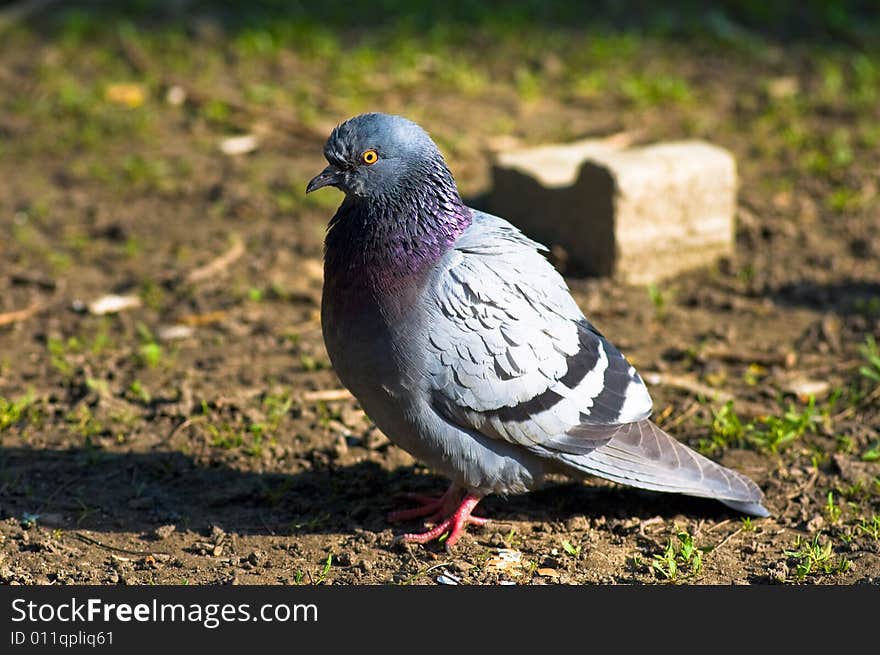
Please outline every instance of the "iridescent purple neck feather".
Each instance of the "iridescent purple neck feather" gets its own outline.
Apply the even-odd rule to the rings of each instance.
[[[451,173],[438,153],[435,157],[427,158],[395,186],[376,194],[364,196],[348,195],[330,222],[325,243],[325,266],[327,275],[343,277],[361,277],[372,286],[394,286],[416,276],[440,259],[472,221],[472,212],[462,201]]]

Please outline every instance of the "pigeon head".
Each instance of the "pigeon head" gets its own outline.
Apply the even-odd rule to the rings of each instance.
[[[472,213],[461,199],[453,177],[437,147],[427,133],[415,123],[399,116],[377,113],[369,113],[353,117],[335,128],[326,142],[324,153],[329,165],[308,184],[306,193],[328,186],[335,186],[347,195],[330,222],[325,245],[325,265],[329,271],[346,271],[385,281],[405,278],[437,261],[471,223]]]
[[[349,196],[364,198],[394,196],[407,190],[413,190],[436,170],[449,172],[438,149],[426,132],[417,124],[403,117],[379,113],[367,113],[349,119],[335,128],[326,142],[324,153],[329,165],[307,185],[307,193],[326,186],[337,187]]]

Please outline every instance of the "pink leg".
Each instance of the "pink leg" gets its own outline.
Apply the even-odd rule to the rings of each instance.
[[[407,494],[407,498],[420,504],[422,506],[410,509],[394,511],[388,514],[387,521],[392,522],[398,522],[417,518],[428,517],[426,521],[433,522],[442,519],[451,514],[459,502],[461,491],[455,484],[451,484],[443,495],[438,497],[425,494]]]
[[[484,525],[489,519],[471,516],[471,513],[481,498],[472,494],[467,494],[453,514],[435,527],[423,533],[407,533],[400,537],[403,541],[411,543],[425,543],[440,538],[448,532],[448,536],[444,542],[447,548],[454,545],[464,533],[467,525]]]

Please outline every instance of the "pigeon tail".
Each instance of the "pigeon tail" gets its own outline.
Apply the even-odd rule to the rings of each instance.
[[[721,499],[721,502],[731,508],[736,510],[741,513],[760,518],[765,518],[770,516],[770,512],[759,502],[747,502],[733,501]]]
[[[769,516],[769,512],[762,506],[763,493],[753,481],[741,473],[717,464],[674,439],[650,420],[644,420],[616,426],[584,425],[578,426],[578,430],[593,433],[596,438],[603,432],[608,441],[590,452],[582,455],[561,454],[560,458],[577,471],[594,475],[616,482],[639,488],[715,499],[740,512],[761,517]]]

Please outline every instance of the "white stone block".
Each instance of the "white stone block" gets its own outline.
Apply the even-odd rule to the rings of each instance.
[[[705,266],[733,252],[737,177],[735,159],[726,149],[701,141],[683,141],[617,149],[604,141],[590,140],[561,145],[551,145],[498,153],[492,171],[493,185],[487,200],[488,210],[511,221],[528,235],[549,246],[560,245],[568,255],[567,273],[593,275],[613,275],[631,284],[650,284],[689,269]]]

